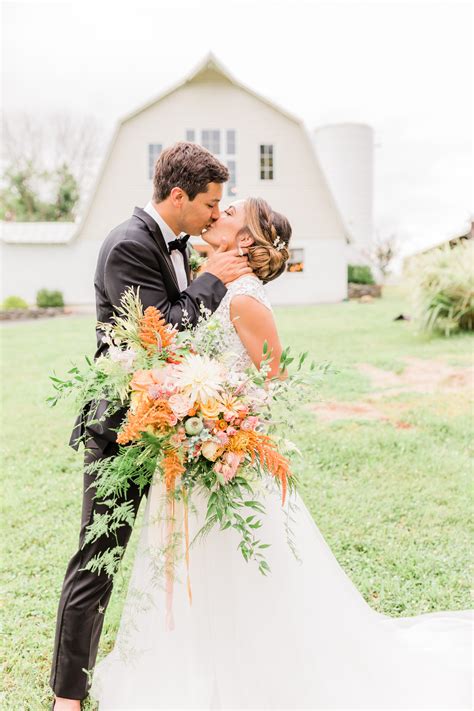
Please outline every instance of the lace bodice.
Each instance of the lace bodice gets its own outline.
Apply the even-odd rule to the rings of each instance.
[[[232,364],[235,369],[244,370],[253,364],[240,338],[231,320],[230,313],[230,307],[233,297],[239,295],[245,295],[250,296],[258,301],[272,311],[272,307],[263,287],[263,282],[259,279],[251,275],[245,275],[229,283],[227,292],[212,317],[219,320],[225,334],[226,348],[235,355],[235,359]]]

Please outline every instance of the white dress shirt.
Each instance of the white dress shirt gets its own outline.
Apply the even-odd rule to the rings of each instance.
[[[143,209],[153,218],[158,225],[161,231],[167,246],[171,241],[175,240],[177,236],[157,211],[150,200]],[[184,265],[184,258],[182,253],[177,249],[173,249],[170,255],[171,260],[173,264],[180,290],[182,291],[186,289],[188,285],[187,277]]]

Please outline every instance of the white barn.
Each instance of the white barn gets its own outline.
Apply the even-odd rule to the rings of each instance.
[[[192,140],[203,144],[228,165],[232,177],[224,190],[223,207],[234,199],[251,195],[266,198],[273,208],[287,215],[293,227],[292,254],[287,273],[266,287],[273,304],[292,304],[336,302],[347,297],[347,264],[351,243],[350,214],[343,217],[344,201],[338,205],[334,188],[347,195],[354,191],[352,205],[357,215],[358,232],[363,225],[368,240],[371,236],[371,194],[367,200],[367,182],[351,178],[351,185],[341,188],[341,170],[336,185],[322,169],[316,146],[301,120],[241,84],[210,53],[188,77],[120,121],[105,157],[89,202],[77,223],[2,223],[2,297],[15,294],[33,303],[38,288],[61,289],[68,304],[89,304],[94,302],[93,279],[96,257],[102,241],[112,228],[130,216],[135,205],[143,206],[151,196],[152,186],[151,178],[154,162],[162,149],[178,140]],[[366,147],[371,150],[366,131],[354,133],[354,126],[347,123],[352,154],[367,172]],[[323,152],[327,163],[330,147],[326,136]],[[344,131],[333,134],[339,142]]]

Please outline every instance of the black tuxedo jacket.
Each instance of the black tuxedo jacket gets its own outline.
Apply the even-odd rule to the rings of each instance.
[[[136,207],[131,218],[114,229],[106,238],[100,250],[94,279],[97,321],[111,323],[122,294],[127,287],[140,287],[140,298],[144,308],[151,306],[157,307],[169,323],[182,329],[183,310],[194,325],[198,321],[201,303],[213,313],[227,291],[222,281],[213,275],[205,273],[194,280],[184,291],[180,291],[177,279],[165,240],[155,220],[142,209]],[[107,401],[100,401],[97,407],[88,404],[77,418],[70,440],[70,445],[78,450],[79,441],[86,437],[92,437],[99,448],[103,449],[116,439],[116,431],[125,415],[123,409],[101,422],[96,421],[101,418],[107,407]],[[97,347],[95,358],[107,352],[108,346],[103,340],[103,332],[97,328]],[[189,283],[190,275],[189,264],[185,253],[184,262]]]

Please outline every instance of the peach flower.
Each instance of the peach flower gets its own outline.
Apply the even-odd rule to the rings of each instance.
[[[201,451],[202,455],[207,459],[211,461],[215,461],[221,455],[223,451],[223,447],[216,442],[212,440],[207,440],[202,443]]]
[[[205,402],[201,402],[201,412],[204,418],[212,419],[217,418],[220,412],[222,405],[215,399],[211,398]]]

